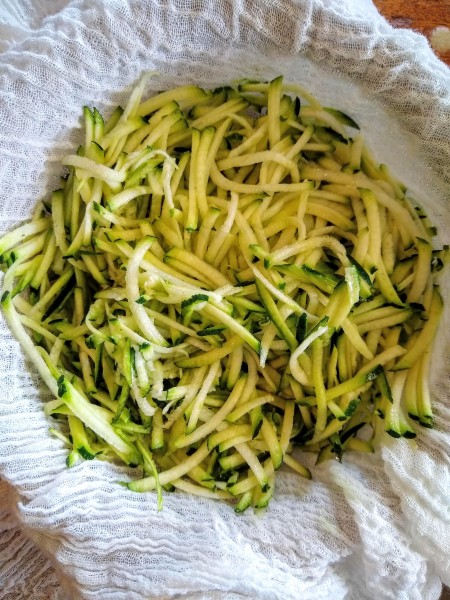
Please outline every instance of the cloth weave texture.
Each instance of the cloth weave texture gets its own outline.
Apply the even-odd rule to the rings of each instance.
[[[50,435],[42,407],[48,395],[2,319],[0,325],[0,505],[0,597],[8,600],[129,599],[240,600],[244,598],[275,600],[358,599],[437,600],[441,589],[440,579],[450,585],[450,513],[447,506],[450,483],[450,311],[447,303],[435,349],[432,375],[436,428],[420,432],[415,442],[385,438],[386,445],[372,456],[347,455],[342,464],[330,462],[312,468],[312,483],[287,472],[278,473],[276,495],[265,515],[235,515],[230,506],[176,492],[164,496],[164,510],[158,514],[154,494],[134,494],[116,484],[132,472],[97,461],[85,462],[67,470],[62,443]],[[115,104],[123,102],[143,71],[152,71],[148,93],[191,81],[210,88],[245,77],[268,80],[282,73],[287,80],[304,85],[326,105],[339,107],[357,119],[377,159],[390,165],[439,227],[438,244],[450,239],[450,70],[434,56],[424,38],[410,31],[393,30],[368,0],[96,0],[4,0],[0,9],[0,231],[5,231],[30,216],[34,204],[59,186],[60,160],[81,142],[82,105],[95,106],[107,116]],[[442,281],[444,299],[449,296],[449,277]]]

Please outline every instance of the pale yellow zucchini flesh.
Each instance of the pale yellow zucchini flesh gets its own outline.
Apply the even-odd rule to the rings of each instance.
[[[436,278],[447,260],[448,248],[434,248],[435,230],[421,209],[410,203],[404,185],[370,155],[356,121],[337,109],[324,107],[306,91],[278,77],[269,83],[242,81],[236,89],[225,87],[210,91],[191,84],[144,97],[145,79],[137,86],[124,109],[118,107],[105,123],[98,110],[84,107],[84,145],[60,162],[68,168],[59,189],[37,207],[30,221],[0,238],[0,260],[4,272],[1,304],[6,320],[55,397],[45,405],[45,413],[56,419],[49,431],[68,447],[68,467],[83,459],[118,460],[137,469],[128,489],[142,492],[156,490],[160,509],[164,490],[174,490],[234,503],[236,512],[266,507],[274,494],[275,472],[282,466],[308,479],[312,475],[293,453],[295,447],[317,454],[317,463],[350,452],[374,452],[384,431],[395,437],[414,437],[414,424],[433,427],[432,399],[428,381],[431,352],[443,305]]]

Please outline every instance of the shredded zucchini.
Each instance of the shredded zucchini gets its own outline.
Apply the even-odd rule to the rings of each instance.
[[[44,410],[61,422],[49,429],[68,447],[67,466],[90,459],[117,460],[140,469],[141,477],[126,485],[139,492],[156,490],[160,509],[164,489],[175,488],[206,497],[235,502],[235,511],[266,507],[274,494],[275,471],[283,464],[307,479],[311,473],[291,455],[295,446],[317,453],[317,463],[349,451],[372,452],[382,430],[395,437],[414,437],[414,425],[434,426],[428,380],[431,348],[443,306],[435,278],[448,258],[448,247],[433,249],[434,230],[421,209],[413,208],[405,195],[405,187],[371,157],[354,120],[340,111],[323,106],[309,94],[279,78],[267,83],[243,82],[235,89],[227,87],[211,91],[192,85],[161,92],[141,102],[145,80],[134,91],[125,109],[117,108],[105,123],[97,109],[84,108],[85,144],[61,161],[68,169],[61,188],[37,208],[32,220],[0,238],[0,260],[4,272],[2,306],[6,320],[55,397]]]

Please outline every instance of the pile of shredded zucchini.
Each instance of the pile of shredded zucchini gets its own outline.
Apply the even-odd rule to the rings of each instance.
[[[142,101],[144,81],[134,90],[124,111],[119,106],[105,123],[97,110],[84,109],[85,141],[76,154],[63,158],[69,173],[49,201],[39,203],[30,221],[0,239],[1,260],[4,270],[2,305],[6,319],[56,399],[46,402],[45,413],[67,421],[69,429],[50,429],[69,446],[68,467],[83,459],[118,460],[141,467],[143,477],[127,485],[132,491],[158,490],[175,488],[210,498],[236,499],[235,511],[265,507],[274,493],[275,472],[283,463],[307,478],[310,472],[291,455],[295,446],[318,454],[318,462],[350,450],[372,452],[372,439],[384,430],[395,437],[414,437],[413,422],[431,428],[433,420],[428,381],[431,348],[443,304],[433,277],[442,267],[447,249],[433,251],[432,240],[435,231],[424,214],[405,197],[405,188],[370,155],[354,121],[339,111],[323,107],[304,90],[284,84],[281,76],[269,83],[242,82],[237,90],[225,87],[209,92],[192,85],[169,90]]]

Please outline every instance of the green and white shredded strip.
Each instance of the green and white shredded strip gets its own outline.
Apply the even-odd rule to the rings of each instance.
[[[301,88],[285,84],[280,77],[268,83],[244,81],[235,89],[226,87],[210,91],[191,85],[162,92],[142,101],[145,79],[134,91],[124,111],[119,107],[105,124],[98,110],[84,107],[85,144],[61,162],[69,168],[60,188],[36,210],[32,220],[0,238],[0,258],[4,274],[2,305],[7,322],[56,398],[46,403],[45,412],[60,420],[49,430],[68,446],[68,467],[83,459],[117,460],[138,467],[143,475],[127,485],[131,491],[156,491],[160,509],[164,490],[176,488],[211,499],[236,500],[236,511],[265,507],[274,493],[274,472],[283,464],[307,478],[311,473],[291,455],[296,446],[317,454],[319,462],[352,451],[371,452],[384,430],[394,437],[414,437],[413,421],[425,427],[434,426],[428,379],[431,349],[443,304],[434,278],[447,259],[447,248],[435,250],[431,239],[436,232],[421,209],[406,199],[404,186],[372,158],[354,121],[338,110],[325,107]],[[365,425],[365,438],[357,437]]]

